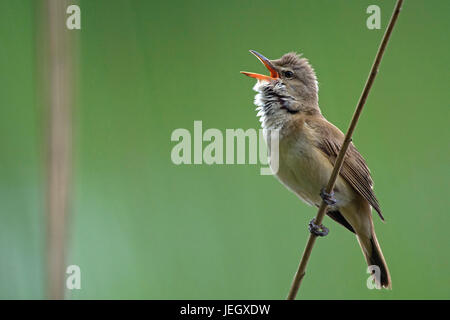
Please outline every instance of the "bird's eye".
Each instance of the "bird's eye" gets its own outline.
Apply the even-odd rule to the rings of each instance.
[[[283,74],[286,78],[292,78],[294,74],[292,73],[294,72],[288,71],[284,71]]]

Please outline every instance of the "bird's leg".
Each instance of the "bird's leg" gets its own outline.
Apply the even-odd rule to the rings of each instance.
[[[324,224],[319,225],[315,224],[315,218],[313,218],[309,223],[308,228],[310,232],[316,236],[318,236],[322,237],[328,235],[329,231],[329,229],[324,226],[322,225]]]
[[[320,192],[320,195],[323,200],[327,205],[331,206],[335,204],[336,204],[337,201],[334,196],[334,192],[328,193],[325,190],[325,188],[322,188]]]

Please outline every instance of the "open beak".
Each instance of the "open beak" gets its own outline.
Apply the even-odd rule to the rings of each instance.
[[[273,66],[269,59],[268,59],[261,54],[253,50],[249,51],[258,58],[266,67],[269,71],[270,72],[270,76],[254,73],[241,71],[241,73],[246,75],[250,77],[258,79],[258,80],[269,81],[279,78],[279,74],[278,73]]]

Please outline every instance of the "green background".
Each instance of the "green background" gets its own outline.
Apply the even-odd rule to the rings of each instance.
[[[68,298],[183,299],[281,299],[285,298],[307,238],[307,224],[317,211],[303,204],[273,177],[259,175],[259,165],[174,165],[171,161],[171,132],[177,128],[193,129],[194,120],[203,120],[203,128],[260,128],[253,103],[253,80],[239,74],[240,70],[263,72],[265,68],[247,51],[252,48],[274,59],[289,51],[302,52],[316,69],[320,87],[320,105],[325,116],[342,130],[346,129],[393,8],[394,1],[124,1],[80,1],[82,30],[77,31],[79,39],[78,97],[74,114],[74,179],[68,262],[81,266],[82,289],[68,292]],[[355,236],[326,217],[325,223],[331,230],[329,237],[317,240],[299,296],[304,299],[448,299],[450,282],[449,215],[447,206],[449,179],[449,89],[448,63],[450,2],[410,0],[406,1],[354,137],[355,144],[369,163],[386,222],[374,217],[377,233],[392,275],[393,291],[367,290],[366,266]],[[35,32],[39,17],[36,1],[0,0],[0,234],[0,298],[45,298],[45,151],[43,106],[39,102],[38,52],[41,47]],[[381,6],[382,30],[366,29],[367,8],[371,3]]]

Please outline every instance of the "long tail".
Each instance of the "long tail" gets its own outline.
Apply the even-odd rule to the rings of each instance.
[[[380,286],[388,289],[392,289],[391,277],[385,260],[376,236],[374,229],[372,227],[372,232],[370,236],[361,235],[357,234],[357,238],[361,247],[367,263],[370,266],[378,266],[380,272],[380,276],[378,280],[375,275],[375,279]]]

